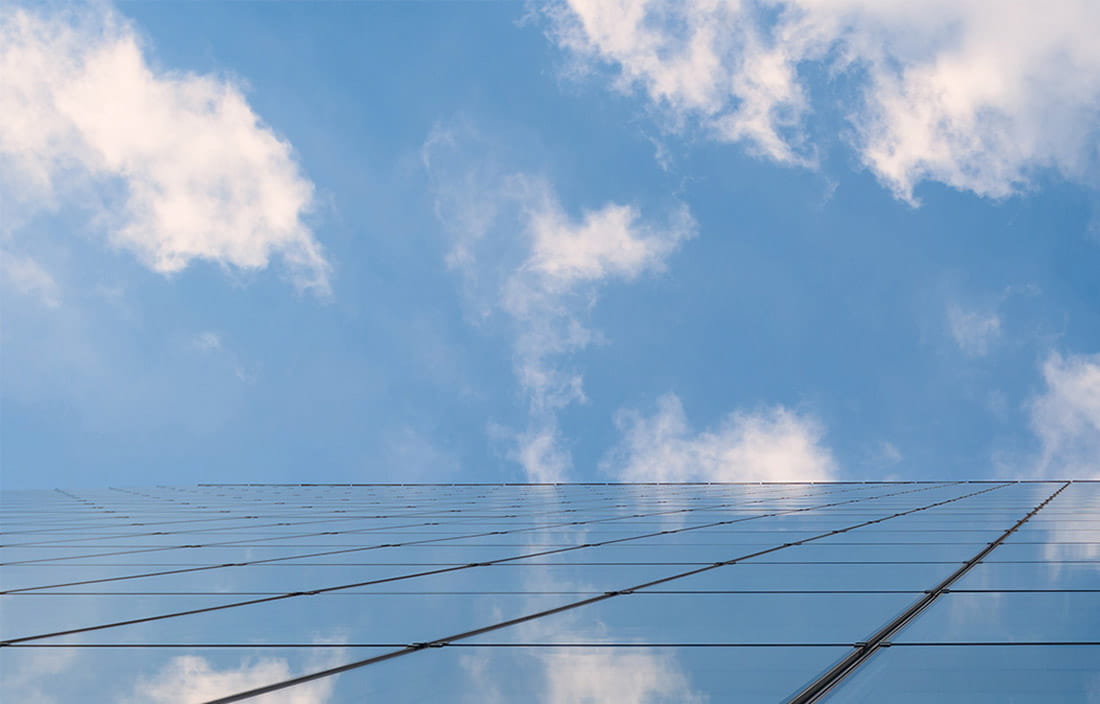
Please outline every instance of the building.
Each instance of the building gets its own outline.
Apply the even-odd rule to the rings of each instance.
[[[76,702],[555,702],[1100,702],[1100,482],[940,482],[701,484],[204,485],[191,487],[7,493],[3,499],[2,700]]]

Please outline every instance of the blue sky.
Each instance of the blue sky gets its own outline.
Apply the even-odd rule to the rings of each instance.
[[[761,3],[744,9],[695,3],[588,4],[180,2],[7,6],[0,12],[0,103],[3,486],[13,488],[233,482],[892,479],[1094,476],[1100,441],[1100,213],[1097,209],[1100,51],[1086,29],[1100,21],[1094,4],[1065,2],[1050,14],[1024,3],[993,14],[986,3],[949,3],[918,14],[884,3]]]

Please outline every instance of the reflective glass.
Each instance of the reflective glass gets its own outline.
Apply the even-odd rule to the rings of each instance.
[[[8,493],[1,501],[0,698],[5,701],[202,701],[385,654],[385,658],[286,690],[287,700],[341,704],[365,701],[781,702],[825,675],[833,665],[926,597],[932,603],[831,690],[829,701],[1085,701],[1100,674],[1096,650],[1100,623],[1100,484],[1085,482],[723,484],[203,486]],[[1010,528],[1042,505],[1017,531]]]
[[[533,701],[619,704],[625,702],[676,704],[701,704],[705,702],[781,702],[794,692],[796,683],[812,679],[845,653],[842,647],[776,647],[768,648],[716,647],[476,647],[459,646],[429,651],[341,675],[333,690],[334,701],[458,702],[472,704]]]
[[[943,595],[922,616],[907,627],[896,640],[900,642],[959,642],[1100,641],[1100,592],[984,592],[974,593],[957,592]]]
[[[1001,704],[1009,702],[1013,704],[1092,703],[1100,697],[1100,646],[912,646],[908,647],[892,647],[882,650],[822,701],[832,704],[887,702],[894,704]]]

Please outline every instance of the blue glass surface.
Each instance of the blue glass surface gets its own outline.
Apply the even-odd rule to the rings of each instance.
[[[894,704],[926,704],[930,702],[945,704],[1091,704],[1100,698],[1100,646],[932,646],[890,647],[880,652],[822,701],[832,704],[887,702]]]
[[[1100,641],[1100,592],[990,592],[974,593],[956,592],[942,596],[919,618],[912,623],[895,639],[899,642],[969,642]]]
[[[679,704],[702,704],[712,702],[781,702],[794,692],[796,684],[814,677],[843,655],[844,649],[832,647],[714,648],[626,647],[502,647],[479,648],[461,646],[427,651],[342,675],[337,679],[333,693],[333,702],[385,701],[412,702],[545,702]]]
[[[582,607],[578,610],[548,616],[539,620],[539,642],[720,643],[851,643],[863,638],[916,598],[907,593],[835,594],[712,593],[706,592],[688,594],[639,592]],[[478,635],[480,641],[525,642],[533,636],[520,630]]]
[[[192,680],[225,694],[440,639],[455,639],[289,691],[330,704],[367,701],[644,701],[651,702],[784,701],[946,579],[1053,492],[1059,484],[879,484],[499,486],[191,487],[83,492],[84,504],[59,496],[5,497],[3,588],[23,590],[0,596],[3,638],[30,637],[0,650],[4,700],[119,702],[151,700],[152,688],[184,688]],[[1096,642],[1100,626],[1100,544],[1091,538],[1100,484],[1073,485],[972,569],[829,695],[835,701],[1079,701],[1096,677],[1093,646],[959,645],[963,643]],[[49,633],[87,627],[91,630],[62,637]],[[1034,672],[1026,681],[1007,670]]]

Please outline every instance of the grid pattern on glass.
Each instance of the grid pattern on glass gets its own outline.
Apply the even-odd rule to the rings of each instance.
[[[1097,649],[1100,558],[1100,484],[1089,482],[884,482],[879,483],[492,485],[232,485],[12,493],[3,496],[3,566],[0,570],[0,635],[5,701],[34,696],[86,701],[240,701],[283,690],[309,702],[362,701],[367,694],[390,701],[515,699],[612,701],[850,701],[904,699],[911,669],[955,662],[942,649],[967,652],[957,660],[981,661],[983,653],[1024,646],[1040,661],[1055,649]],[[1100,666],[1083,666],[1079,700],[1100,682]],[[432,678],[414,675],[430,661]],[[1068,702],[1066,690],[1045,692]]]

